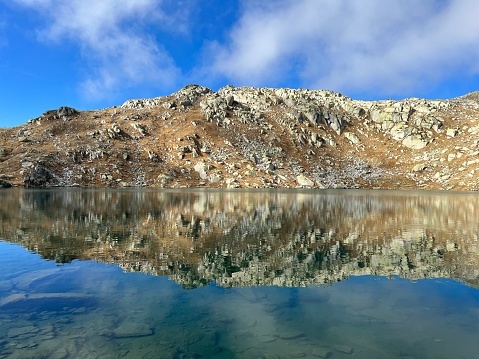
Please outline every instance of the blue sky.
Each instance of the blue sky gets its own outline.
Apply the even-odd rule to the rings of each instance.
[[[44,112],[64,105],[86,110],[119,105],[128,99],[168,95],[191,83],[196,83],[216,90],[228,84],[239,86],[284,87],[334,90],[356,99],[373,99],[417,97],[432,98],[451,98],[479,89],[479,1],[471,0],[216,0],[0,0],[0,128],[20,125]]]

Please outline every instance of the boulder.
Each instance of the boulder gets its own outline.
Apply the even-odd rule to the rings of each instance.
[[[65,106],[61,106],[57,111],[57,115],[61,117],[66,116],[70,116],[78,112],[77,111],[77,110],[73,108]]]
[[[314,186],[314,182],[303,174],[301,174],[296,177],[296,182],[297,180],[298,185],[306,187],[310,187]]]
[[[427,146],[428,142],[422,138],[419,134],[413,134],[415,135],[410,135],[404,138],[402,142],[402,144],[406,147],[413,149],[421,149]]]
[[[413,132],[413,128],[408,126],[406,123],[401,122],[396,124],[391,128],[390,133],[392,138],[396,140],[402,140],[412,133]]]
[[[59,184],[59,180],[50,170],[45,167],[41,165],[36,165],[24,178],[24,183],[25,187],[47,187],[54,186]]]
[[[457,129],[453,128],[448,128],[446,131],[446,136],[449,137],[455,137],[457,135],[458,131]]]
[[[0,188],[8,188],[12,187],[12,183],[8,181],[4,180],[1,180],[0,178]]]
[[[412,170],[415,172],[421,172],[425,170],[426,168],[426,164],[422,163],[420,164],[418,164],[414,166]]]
[[[345,132],[344,134],[347,139],[352,143],[354,144],[358,144],[360,141],[359,137],[355,134],[351,132]]]

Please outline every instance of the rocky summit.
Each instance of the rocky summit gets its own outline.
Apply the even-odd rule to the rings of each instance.
[[[361,101],[352,99],[332,91],[280,89],[226,86],[217,92],[198,85],[189,85],[169,96],[125,101],[123,105],[99,110],[81,111],[68,107],[48,111],[18,127],[0,129],[0,187],[20,186],[29,187],[76,186],[97,187],[140,187],[291,188],[357,188],[479,190],[479,96],[478,92],[448,100],[431,100],[412,98],[401,100]]]

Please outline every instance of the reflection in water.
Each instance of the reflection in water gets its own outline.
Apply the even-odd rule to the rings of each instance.
[[[158,275],[168,275],[187,289],[213,282],[226,287],[261,285],[299,286],[322,283],[334,283],[350,276],[371,274],[386,276],[396,275],[413,279],[432,277],[452,278],[478,287],[479,196],[472,194],[445,194],[356,191],[305,192],[201,191],[96,191],[70,190],[22,191],[2,191],[0,238],[20,244],[44,257],[63,263],[76,259],[94,259],[109,263],[117,263],[126,271],[137,271]]]
[[[0,358],[190,358],[195,357],[256,358],[325,357],[340,358],[477,358],[476,340],[479,329],[479,244],[479,196],[474,194],[412,193],[380,191],[182,191],[57,189],[0,191],[0,239],[26,247],[0,242]]]

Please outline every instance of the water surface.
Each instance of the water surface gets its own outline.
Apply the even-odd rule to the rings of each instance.
[[[479,329],[479,241],[479,196],[472,193],[443,193],[372,191],[217,191],[89,190],[77,189],[27,190],[14,189],[0,192],[0,358],[289,358],[294,357],[371,358],[476,358]]]

